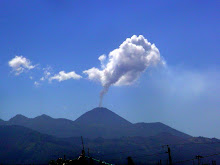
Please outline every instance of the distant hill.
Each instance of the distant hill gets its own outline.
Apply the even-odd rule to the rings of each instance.
[[[136,135],[140,136],[147,137],[148,133],[151,136],[157,135],[161,133],[168,133],[179,137],[186,138],[190,138],[191,136],[179,131],[168,126],[164,124],[159,122],[154,122],[156,123],[138,123],[134,124],[134,128],[135,132],[134,136]]]
[[[5,125],[6,123],[4,120],[0,119],[0,125]]]
[[[34,118],[28,118],[24,116],[20,115],[16,115],[16,116],[10,119],[7,124],[12,125],[16,125],[23,126],[29,128],[30,128],[39,132],[42,133],[59,137],[70,137],[78,135],[75,133],[78,132],[78,128],[76,128],[74,122],[70,120],[64,119],[55,119],[50,117],[46,115],[42,115]]]
[[[182,138],[190,138],[191,136],[176,130],[164,124],[160,123],[139,123],[133,124],[111,111],[106,108],[95,108],[92,110],[87,112],[74,121],[69,120],[65,119],[55,119],[50,117],[46,115],[42,115],[34,118],[28,118],[21,115],[17,115],[9,120],[7,123],[9,125],[18,125],[33,129],[42,133],[59,137],[66,137],[83,136],[89,138],[95,138],[99,137],[108,138],[118,138],[126,136],[136,136],[147,137],[156,135],[162,133],[169,133],[173,135],[178,136]]]
[[[21,126],[17,126],[1,125],[0,128],[0,164],[25,164],[32,163],[43,164],[48,163],[50,159],[54,159],[64,155],[64,153],[70,155],[75,153],[73,152],[79,151],[74,155],[77,155],[80,150],[79,140],[74,145],[74,140],[72,137],[72,142],[70,143],[61,139],[56,138],[48,135],[42,134],[27,128]]]
[[[166,144],[170,144],[173,162],[183,160],[191,159],[198,155],[208,155],[216,153],[220,153],[220,140],[200,137],[196,138],[193,137],[188,139],[178,137],[168,133],[162,133],[155,136],[145,137],[123,137],[116,139],[108,139],[100,138],[90,139],[84,138],[85,149],[90,148],[90,154],[93,158],[104,160],[111,163],[118,164],[125,164],[127,156],[131,156],[136,164],[155,164],[159,159],[163,160],[163,164],[165,164],[167,159],[166,147],[161,147]],[[80,137],[64,138],[59,138],[43,134],[21,126],[9,125],[0,125],[0,135],[1,139],[0,144],[0,164],[46,164],[52,159],[56,159],[63,156],[65,154],[67,159],[73,159],[78,157],[82,150]],[[220,157],[215,156],[213,157],[208,157],[203,159],[203,163],[209,163],[213,160],[220,161]],[[192,164],[192,160],[191,162],[186,162],[186,164]],[[159,156],[155,154],[159,152]]]

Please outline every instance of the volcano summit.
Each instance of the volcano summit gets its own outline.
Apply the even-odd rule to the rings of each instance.
[[[134,124],[121,117],[115,113],[106,108],[99,107],[91,110],[87,112],[74,121],[66,119],[55,119],[46,115],[42,115],[34,118],[28,118],[21,115],[17,115],[8,121],[2,122],[0,124],[9,125],[18,125],[33,129],[41,133],[52,135],[58,137],[66,137],[83,136],[89,138],[95,138],[99,137],[108,138],[118,138],[127,136],[131,137],[138,136],[145,137],[154,136],[163,133],[167,133],[183,138],[187,138],[191,136],[172,128],[164,124],[159,122],[151,123],[136,123]]]

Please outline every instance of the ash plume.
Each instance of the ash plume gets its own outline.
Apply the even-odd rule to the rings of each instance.
[[[118,86],[130,85],[134,83],[146,69],[152,66],[154,67],[158,65],[165,65],[165,61],[161,58],[160,53],[158,49],[155,45],[151,43],[141,35],[138,36],[134,35],[130,38],[128,38],[118,47],[120,48],[115,49],[108,54],[108,58],[104,55],[100,56],[99,58],[101,65],[101,69],[96,68],[94,67],[83,72],[88,75],[88,79],[100,82],[103,87],[102,91],[100,93],[100,101],[99,106],[103,106],[102,105],[103,96],[108,92],[109,87],[113,85]]]
[[[99,107],[102,107],[102,103],[104,94],[108,92],[109,86],[105,86],[107,87],[103,87],[102,91],[100,93],[100,98]]]

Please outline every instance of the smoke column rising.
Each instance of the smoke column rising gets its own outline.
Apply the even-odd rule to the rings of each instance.
[[[109,87],[103,87],[102,91],[100,93],[100,98],[99,107],[102,107],[102,103],[104,95],[104,94],[108,92]]]
[[[100,93],[100,101],[99,105],[101,108],[102,104],[103,96],[107,93],[110,86],[112,85],[117,86],[132,85],[148,67],[155,67],[158,65],[166,65],[165,61],[161,58],[160,53],[158,49],[155,45],[151,43],[141,35],[138,36],[134,35],[130,38],[128,38],[118,47],[120,48],[115,49],[108,54],[108,58],[104,55],[100,56],[99,58],[101,65],[101,69],[96,68],[94,67],[83,72],[88,75],[88,79],[95,81],[97,81],[101,83],[103,87],[102,91]]]

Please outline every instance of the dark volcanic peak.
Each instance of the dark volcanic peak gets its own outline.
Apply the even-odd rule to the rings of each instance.
[[[53,118],[47,115],[43,114],[34,118],[35,119],[53,119]]]
[[[19,114],[15,116],[8,121],[12,122],[16,122],[25,121],[29,119],[29,118],[26,117],[20,114]]]
[[[75,120],[75,124],[76,123],[80,125],[100,126],[110,127],[119,126],[128,126],[132,125],[130,122],[121,117],[115,113],[106,108],[102,107],[98,107],[93,109],[92,110],[87,112],[81,116],[77,119]]]
[[[39,116],[33,118],[29,118],[23,115],[19,114],[17,114],[17,115],[10,119],[9,121],[12,122],[17,122],[30,120],[35,119],[53,119],[53,118],[47,115],[43,114]]]

